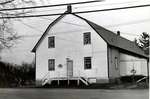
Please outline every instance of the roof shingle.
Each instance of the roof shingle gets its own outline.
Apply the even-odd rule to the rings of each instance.
[[[148,55],[146,55],[142,49],[138,47],[135,43],[120,36],[119,36],[116,34],[98,25],[88,20],[85,21],[100,35],[109,45],[122,49],[123,49],[130,52],[134,53],[138,55],[140,55],[144,57],[147,57],[148,59]]]

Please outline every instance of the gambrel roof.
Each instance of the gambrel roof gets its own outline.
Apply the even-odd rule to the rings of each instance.
[[[122,50],[133,53],[135,54],[143,57],[148,58],[148,55],[145,54],[143,50],[138,47],[135,43],[124,38],[120,36],[119,36],[111,31],[108,30],[103,27],[100,26],[82,17],[72,13],[69,14],[71,14],[81,19],[86,21],[100,36],[101,37],[106,41],[108,45],[118,48],[121,50]],[[40,43],[43,39],[52,26],[54,25],[61,19],[66,15],[68,14],[68,13],[64,13],[51,23],[41,37],[33,49],[32,52],[36,52],[36,50]]]

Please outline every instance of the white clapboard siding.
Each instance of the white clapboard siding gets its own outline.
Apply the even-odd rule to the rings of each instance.
[[[107,54],[107,44],[84,20],[78,18],[78,17],[71,15],[67,15],[63,18],[53,26],[45,37],[40,44],[36,51],[36,79],[40,79],[49,72],[50,77],[66,77],[67,73],[66,60],[66,58],[73,60],[73,76],[93,77],[98,78],[108,79],[108,73]],[[88,57],[91,56],[92,58],[92,69],[88,70],[84,70],[84,57]],[[85,32],[91,32],[91,42],[93,42],[89,45],[84,45],[83,42],[83,33]],[[48,71],[48,59],[55,59],[55,71]],[[55,36],[55,48],[48,48],[48,37],[51,36]],[[61,68],[57,65],[62,64]]]
[[[136,71],[135,75],[141,75],[146,76],[147,74],[147,63],[146,59],[141,58],[125,54],[121,53],[120,54],[120,75],[123,76],[132,75],[134,74],[130,71],[134,69]]]

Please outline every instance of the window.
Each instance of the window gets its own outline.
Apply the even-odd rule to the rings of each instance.
[[[55,59],[49,59],[48,62],[48,70],[51,71],[55,70]]]
[[[84,69],[91,69],[92,65],[91,67],[91,57],[84,57]]]
[[[48,37],[48,48],[54,48],[55,46],[55,37],[53,35],[52,37]]]
[[[115,68],[118,69],[118,59],[119,58],[115,57]]]
[[[84,45],[89,44],[91,44],[91,33],[89,32],[87,32],[83,34],[83,37]]]

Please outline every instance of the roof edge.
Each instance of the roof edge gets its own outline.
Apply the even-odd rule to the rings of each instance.
[[[76,15],[76,14],[72,13],[74,15],[84,20],[99,34],[98,31],[89,22],[93,23],[93,24],[96,24],[78,15]],[[145,54],[141,54],[139,53],[139,54],[135,53],[135,52],[131,52],[131,51],[127,50],[128,51],[137,55],[141,56],[149,59],[149,56]],[[104,27],[98,25],[100,27],[109,32],[113,33],[115,35],[118,37],[115,33],[113,33],[113,32],[107,29],[105,29]],[[107,42],[108,45],[113,46],[119,48],[119,49],[123,49],[119,47],[109,44],[109,42],[106,41],[105,39],[100,35],[105,41]],[[120,38],[124,39],[133,43],[133,42],[125,38],[120,36]],[[139,47],[135,45],[136,47]],[[140,48],[137,48],[141,50]],[[97,24],[96,25],[97,25]],[[124,49],[125,50],[125,49]]]
[[[64,14],[61,15],[52,22],[51,22],[47,28],[38,41],[34,47],[31,51],[31,52],[35,53],[37,48],[39,45],[39,44],[45,36],[50,28],[53,26],[60,20],[67,14],[69,13],[66,11],[65,10]]]
[[[40,43],[43,39],[52,26],[53,26],[66,15],[69,14],[71,14],[79,18],[84,20],[85,21],[99,34],[97,30],[90,24],[90,22],[96,25],[98,24],[96,24],[80,16],[75,14],[76,13],[68,13],[68,11],[65,11],[64,14],[61,15],[52,22],[51,22],[45,31],[42,35],[40,39],[38,41],[34,47],[31,51],[32,52],[34,52],[35,54],[37,47],[38,47]],[[131,53],[133,53],[141,56],[147,58],[149,58],[149,56],[145,54],[138,54],[134,52],[131,51]],[[105,28],[98,25],[100,28],[102,28],[106,31],[113,33],[115,36],[116,34],[115,33],[107,29],[105,29]],[[118,46],[115,46],[108,43],[110,42],[108,42],[100,35],[106,42],[108,45],[116,47],[120,49],[121,49],[123,48],[119,48]],[[126,40],[131,41],[123,37],[120,37]],[[130,52],[129,49],[128,51]]]

